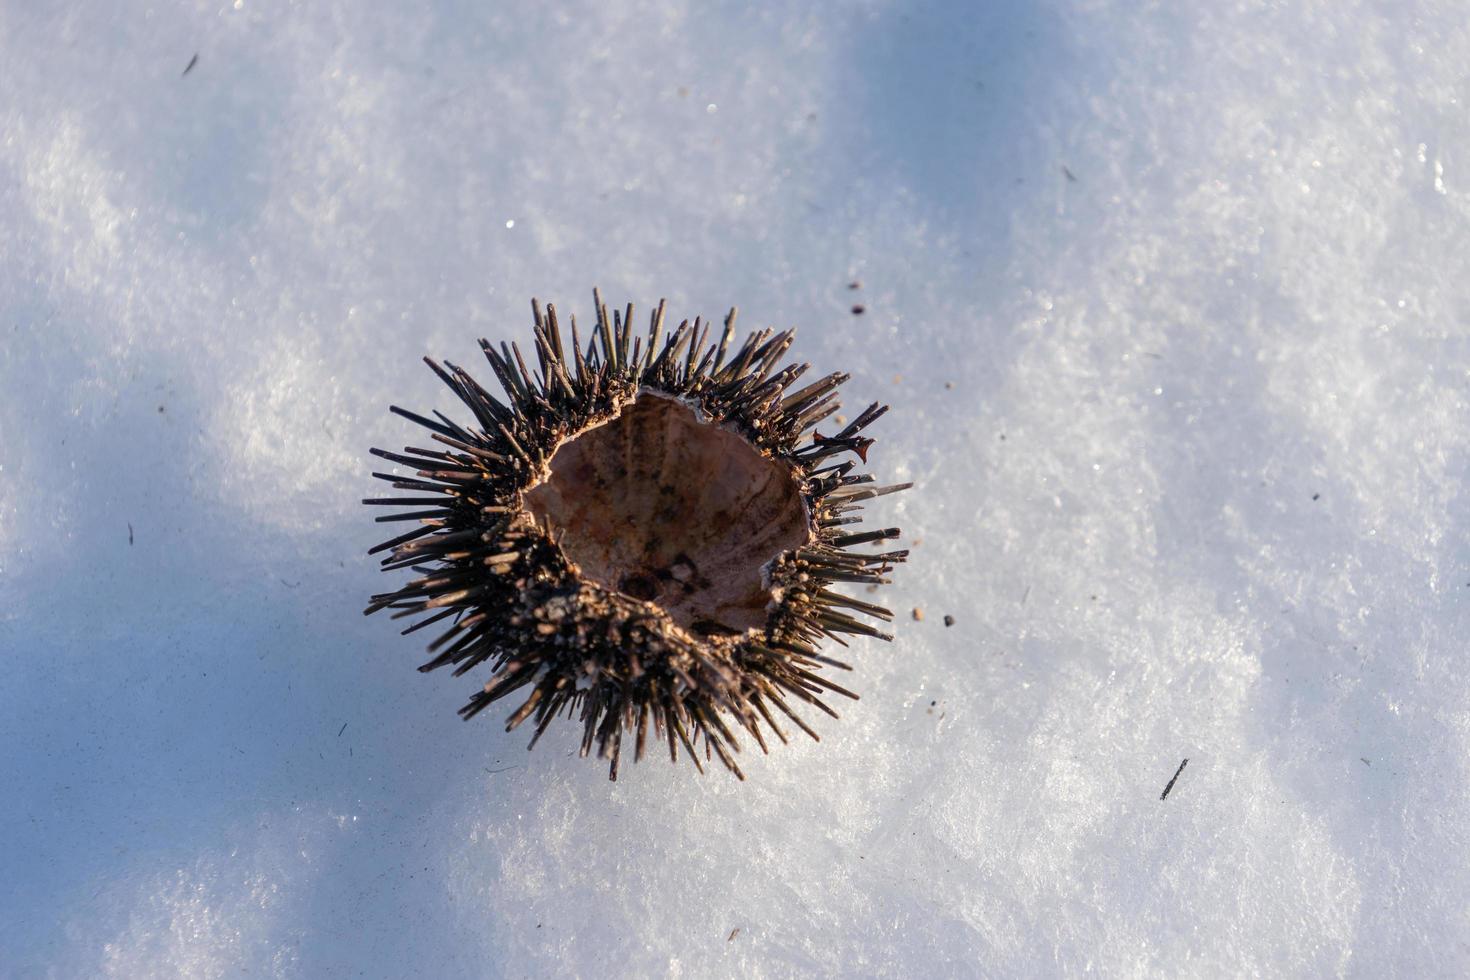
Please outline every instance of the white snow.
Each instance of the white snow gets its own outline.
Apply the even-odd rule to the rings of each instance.
[[[1470,21],[1461,2],[959,2],[542,4],[97,1],[0,5],[0,976],[385,976],[1465,975],[1470,970],[1470,170]],[[385,406],[455,408],[419,356],[474,362],[476,338],[528,341],[531,295],[587,318],[594,283],[612,300],[715,316],[738,303],[745,328],[799,326],[797,354],[820,371],[849,370],[848,403],[891,402],[870,461],[881,479],[919,483],[870,512],[905,529],[915,553],[886,598],[900,614],[896,643],[854,643],[856,702],[809,741],[743,759],[747,783],[654,758],[611,783],[564,726],[529,755],[492,710],[466,725],[454,713],[481,679],[417,674],[423,644],[360,608],[390,581],[374,569],[369,446],[402,446],[413,429]]]

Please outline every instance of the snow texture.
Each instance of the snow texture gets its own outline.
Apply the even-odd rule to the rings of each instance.
[[[0,17],[0,976],[637,976],[1464,975],[1470,972],[1470,411],[1470,25],[1463,2],[966,2],[502,4],[8,2]],[[799,327],[797,353],[818,371],[849,370],[848,403],[891,402],[870,460],[881,478],[919,485],[874,507],[877,522],[902,524],[915,553],[886,597],[901,614],[895,644],[854,643],[856,702],[811,741],[742,756],[747,783],[654,758],[611,782],[563,725],[530,755],[496,710],[464,724],[454,711],[483,679],[416,674],[423,644],[360,608],[391,581],[374,570],[369,446],[403,446],[413,430],[386,405],[457,410],[420,356],[475,362],[477,338],[528,341],[532,295],[587,318],[594,283],[611,299],[717,316],[738,303],[745,327]]]

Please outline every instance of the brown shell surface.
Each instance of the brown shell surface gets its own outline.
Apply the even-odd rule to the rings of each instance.
[[[660,606],[680,627],[701,634],[731,634],[766,627],[772,595],[762,569],[779,554],[807,544],[814,534],[795,471],[789,464],[762,454],[735,431],[700,420],[689,406],[667,395],[646,390],[612,420],[567,439],[551,457],[548,476],[528,491],[524,502],[539,524],[549,523],[568,559],[593,583]]]

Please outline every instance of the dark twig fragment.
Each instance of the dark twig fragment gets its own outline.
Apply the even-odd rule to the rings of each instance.
[[[1189,760],[1185,758],[1167,784],[1161,794],[1160,799],[1162,801],[1166,799]]]

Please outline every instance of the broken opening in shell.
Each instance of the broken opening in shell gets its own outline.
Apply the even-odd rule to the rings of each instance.
[[[525,494],[525,507],[540,525],[547,522],[561,533],[561,548],[587,578],[604,588],[659,605],[680,627],[705,635],[734,634],[765,627],[771,595],[763,579],[763,567],[782,552],[808,544],[814,534],[796,473],[789,464],[764,456],[740,434],[702,419],[680,400],[645,389],[614,418],[569,438],[554,451],[545,477]]]

